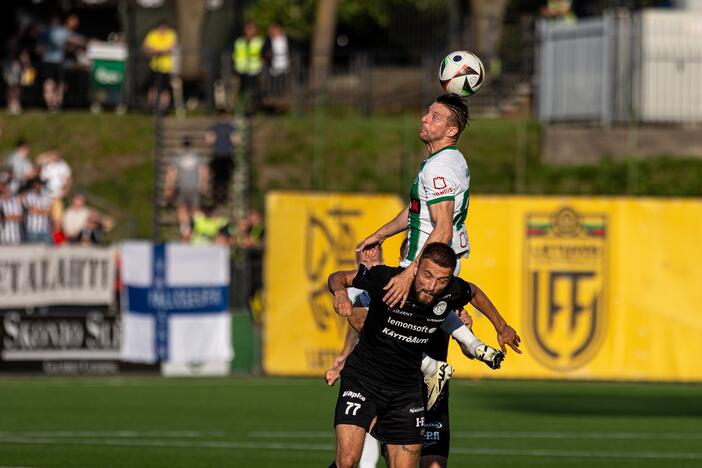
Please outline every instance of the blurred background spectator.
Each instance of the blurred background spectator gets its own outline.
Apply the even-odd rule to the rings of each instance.
[[[23,205],[26,212],[25,223],[26,240],[30,243],[41,243],[49,245],[53,244],[52,229],[52,224],[50,215],[52,207],[52,198],[44,185],[44,181],[38,177],[33,177],[28,184],[29,190],[25,192],[22,196]]]
[[[23,185],[28,180],[35,175],[36,169],[29,156],[30,147],[28,141],[23,138],[18,138],[14,151],[10,154],[6,162],[7,165],[12,171],[11,177],[15,180],[17,185]]]
[[[191,214],[200,209],[202,198],[206,193],[208,188],[208,172],[204,157],[192,148],[192,142],[190,136],[184,136],[182,143],[182,148],[167,169],[165,185],[165,199],[169,201],[175,201],[176,211],[181,237],[185,240],[189,239],[191,232]]]
[[[263,62],[262,51],[264,43],[263,39],[258,35],[258,28],[254,22],[247,22],[244,26],[242,36],[238,37],[234,43],[233,58],[234,68],[240,80],[239,93],[239,103],[245,109],[247,113],[252,113],[257,109],[259,96],[259,79],[263,66]]]
[[[210,162],[210,168],[212,176],[212,198],[215,205],[219,206],[227,203],[229,199],[229,188],[234,165],[232,160],[234,147],[237,142],[238,136],[229,114],[223,109],[218,112],[217,122],[211,126],[205,136],[206,143],[212,147],[212,158]]]
[[[11,54],[3,65],[3,75],[7,89],[6,97],[7,101],[7,112],[12,115],[16,115],[22,113],[22,98],[23,90],[30,88],[34,85],[36,78],[36,70],[32,63],[30,54],[26,49],[22,49],[17,55]]]
[[[195,245],[206,245],[215,243],[220,244],[229,244],[231,241],[231,225],[227,218],[216,214],[213,205],[209,204],[204,204],[201,209],[195,212],[192,219],[192,230],[191,243]]]
[[[291,65],[290,48],[288,37],[280,24],[274,23],[268,27],[268,34],[263,48],[262,55],[266,63],[266,94],[263,98],[265,107],[277,112],[283,112],[286,108],[284,99],[287,88]]]
[[[71,240],[72,243],[77,243],[83,245],[96,245],[104,242],[104,236],[112,227],[112,222],[110,218],[101,217],[98,213],[91,210],[85,224],[76,237]]]
[[[7,185],[10,194],[17,194],[21,187],[17,180],[13,177],[13,173],[11,167],[7,166],[2,166],[0,169],[0,183],[3,183]]]
[[[20,197],[14,194],[10,188],[10,184],[8,179],[0,179],[0,245],[16,245],[23,241],[22,227],[24,211]]]
[[[48,193],[52,200],[51,216],[53,225],[55,229],[60,229],[63,218],[64,205],[63,200],[72,186],[72,172],[70,167],[57,150],[52,150],[37,156],[37,163],[40,167],[39,176],[45,182]]]
[[[169,108],[171,96],[171,76],[174,66],[173,53],[178,44],[178,40],[176,32],[171,28],[165,20],[160,20],[156,27],[147,33],[142,45],[144,53],[149,57],[150,79],[150,85],[147,97],[147,102],[150,108],[154,108],[158,98],[158,104],[163,111]]]
[[[43,87],[44,97],[47,108],[54,113],[61,109],[66,88],[64,67],[67,46],[80,47],[85,47],[86,39],[75,32],[80,23],[77,15],[69,14],[62,26],[59,15],[52,17],[48,29],[43,37],[41,44]]]

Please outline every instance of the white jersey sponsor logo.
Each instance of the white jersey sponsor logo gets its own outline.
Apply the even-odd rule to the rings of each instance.
[[[359,399],[362,401],[366,401],[366,399],[361,393],[350,391],[352,390],[348,390],[343,393],[342,397],[346,397]]]
[[[428,343],[429,339],[427,338],[420,338],[413,336],[408,336],[397,333],[386,326],[382,331],[382,333],[400,341],[403,341],[410,344],[424,344]]]

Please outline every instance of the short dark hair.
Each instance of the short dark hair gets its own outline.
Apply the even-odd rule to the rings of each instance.
[[[449,268],[453,271],[456,267],[457,261],[456,255],[453,249],[447,244],[438,242],[434,242],[426,245],[420,257],[420,263],[422,259],[426,259],[430,260],[441,267]]]
[[[27,140],[23,137],[19,137],[16,142],[15,147],[18,148],[25,146],[29,144]]]
[[[469,121],[469,113],[467,103],[459,95],[451,93],[442,95],[436,98],[435,102],[444,105],[449,109],[451,116],[449,119],[449,124],[458,128],[458,132],[456,136],[457,140]]]
[[[182,137],[182,145],[187,148],[189,148],[192,144],[192,140],[189,134]]]

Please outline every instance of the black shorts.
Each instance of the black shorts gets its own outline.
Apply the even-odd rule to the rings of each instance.
[[[445,394],[432,410],[426,412],[424,427],[424,439],[421,454],[421,456],[440,456],[448,459],[450,442],[449,407],[448,394]]]
[[[161,89],[162,91],[166,91],[170,90],[171,82],[171,75],[167,73],[158,72],[151,70],[150,73],[150,81],[152,86],[156,89]]]
[[[58,63],[42,62],[42,72],[43,80],[48,80],[50,79],[57,83],[62,83],[65,81],[65,77],[64,68],[62,64]]]
[[[404,390],[396,390],[382,389],[367,383],[363,384],[352,377],[342,376],[335,412],[334,425],[347,424],[358,426],[368,431],[373,418],[377,416],[377,421],[374,427],[373,435],[385,444],[421,444],[423,440],[424,422],[424,405],[420,389],[415,392]]]

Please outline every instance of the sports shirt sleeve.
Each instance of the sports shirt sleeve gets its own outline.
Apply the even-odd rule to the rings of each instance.
[[[461,278],[455,277],[458,294],[455,301],[452,305],[454,309],[458,309],[463,307],[471,301],[474,295],[473,291],[470,284]]]
[[[460,185],[454,169],[440,161],[429,161],[423,169],[423,182],[426,195],[426,204],[430,205],[444,201],[454,200],[456,193],[458,193]]]
[[[381,291],[393,275],[394,276],[403,270],[399,268],[393,268],[381,265],[373,267],[369,269],[362,265],[360,265],[356,275],[353,280],[352,283],[354,287],[367,291],[372,295]]]

